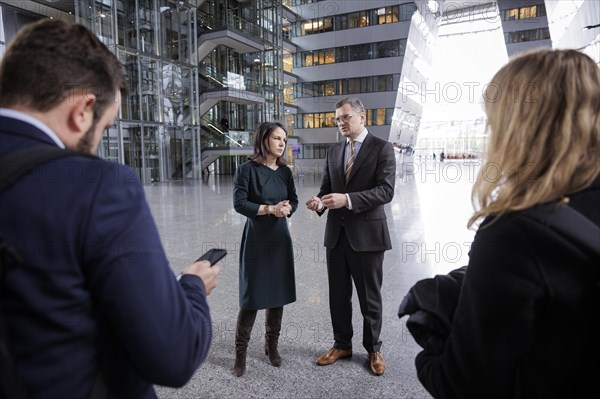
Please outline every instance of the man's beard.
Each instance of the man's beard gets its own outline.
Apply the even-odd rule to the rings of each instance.
[[[76,150],[82,152],[86,153],[93,154],[92,148],[93,146],[94,136],[97,122],[93,122],[90,128],[77,143]]]

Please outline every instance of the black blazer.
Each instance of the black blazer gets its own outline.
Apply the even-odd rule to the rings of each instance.
[[[568,237],[530,216],[530,208],[506,213],[493,223],[478,230],[471,247],[469,264],[462,285],[449,336],[440,351],[425,348],[415,360],[419,380],[432,396],[439,399],[570,398],[599,398],[600,348],[598,341],[600,334],[600,296],[597,285],[600,278],[599,259]],[[570,196],[570,205],[600,227],[600,176],[591,186]],[[484,224],[494,218],[488,217]]]
[[[384,251],[392,248],[384,209],[384,205],[392,200],[394,193],[396,164],[394,151],[391,144],[369,133],[363,142],[354,162],[348,181],[345,181],[344,173],[345,169],[344,156],[346,140],[335,144],[328,150],[325,162],[324,175],[318,197],[332,193],[348,193],[352,204],[352,211],[345,207],[329,210],[325,230],[324,245],[328,248],[334,248],[337,243],[341,228],[344,227],[349,243],[355,251]]]

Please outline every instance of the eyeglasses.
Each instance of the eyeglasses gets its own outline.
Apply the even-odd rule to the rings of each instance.
[[[335,118],[334,120],[335,124],[339,126],[341,122],[342,123],[347,123],[350,119],[353,116],[358,114],[356,113],[352,113],[350,114],[345,114]]]

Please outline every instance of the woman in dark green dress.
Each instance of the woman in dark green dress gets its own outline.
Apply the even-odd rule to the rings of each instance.
[[[240,310],[238,315],[236,331],[236,354],[234,373],[239,377],[245,373],[246,351],[258,309],[266,309],[265,336],[265,352],[273,366],[280,367],[281,359],[277,347],[281,326],[283,306],[296,301],[293,246],[287,222],[287,218],[297,209],[298,201],[292,174],[283,159],[287,138],[287,131],[282,124],[275,122],[265,122],[258,127],[254,134],[254,153],[249,160],[238,167],[234,179],[233,199],[235,211],[247,217],[241,241],[239,277],[239,292]]]

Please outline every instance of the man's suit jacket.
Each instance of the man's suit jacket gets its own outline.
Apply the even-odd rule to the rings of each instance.
[[[335,144],[329,149],[326,158],[323,179],[318,197],[332,193],[348,193],[352,204],[352,211],[345,207],[328,211],[324,242],[325,247],[332,249],[336,246],[342,226],[343,226],[350,245],[356,251],[384,251],[392,248],[384,209],[384,205],[392,200],[394,193],[396,164],[394,151],[391,144],[369,133],[365,138],[356,157],[347,182],[344,175],[345,170],[344,159],[346,140]]]
[[[13,185],[0,193],[0,235],[25,258],[23,264],[8,263],[0,303],[16,362],[18,376],[28,392],[28,397],[77,398],[88,397],[103,357],[108,356],[108,393],[110,397],[156,398],[152,384],[184,385],[208,353],[211,338],[210,317],[203,281],[197,276],[185,275],[178,284],[168,263],[155,225],[146,202],[143,188],[134,171],[126,166],[88,157],[70,156],[49,162],[31,173],[23,176]],[[28,123],[0,116],[0,159],[21,149],[56,145],[47,135]]]

